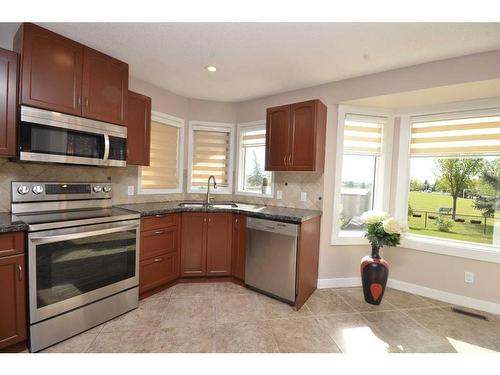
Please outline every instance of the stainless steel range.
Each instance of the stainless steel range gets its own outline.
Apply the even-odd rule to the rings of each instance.
[[[30,351],[38,351],[133,309],[138,306],[139,241],[139,214],[112,207],[112,183],[12,182],[12,213],[28,225],[29,320],[30,324]]]

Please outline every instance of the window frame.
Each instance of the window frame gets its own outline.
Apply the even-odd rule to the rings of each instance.
[[[192,183],[193,149],[193,134],[195,130],[222,132],[229,132],[229,146],[228,181],[228,186],[223,188],[219,187],[210,190],[211,194],[233,194],[234,155],[234,131],[235,125],[231,123],[210,122],[193,120],[189,122],[188,147],[187,185],[187,193],[200,194],[206,193],[207,189],[200,190],[192,188],[191,181]]]
[[[412,118],[416,118],[420,121],[433,121],[462,118],[466,115],[479,116],[499,114],[500,110],[498,100],[494,101],[488,100],[471,101],[464,103],[453,103],[449,105],[420,108],[412,111],[400,113],[400,130],[398,162],[395,198],[395,217],[402,222],[407,224],[410,175],[410,147]],[[402,238],[400,246],[406,248],[438,254],[496,263],[500,263],[500,247],[486,244],[414,234],[407,232]]]
[[[391,191],[393,144],[394,140],[394,116],[393,112],[389,110],[339,105],[338,108],[338,114],[336,148],[335,175],[334,195],[333,204],[333,214],[331,240],[331,245],[364,245],[369,244],[368,240],[364,237],[364,231],[341,231],[338,225],[340,218],[340,212],[342,180],[342,170],[344,151],[344,133],[345,119],[347,114],[352,114],[364,116],[369,116],[386,117],[387,119],[382,132],[382,152],[376,165],[376,184],[373,197],[374,201],[373,205],[375,210],[389,211]]]
[[[183,193],[184,157],[184,144],[185,120],[181,118],[160,112],[156,111],[151,111],[151,120],[168,126],[177,127],[179,132],[177,149],[178,155],[178,176],[177,187],[173,189],[148,189],[142,188],[141,178],[143,165],[138,168],[137,185],[137,195],[167,194]]]
[[[236,167],[235,174],[236,182],[235,195],[239,195],[259,197],[264,198],[274,198],[274,179],[275,177],[274,172],[271,172],[272,179],[270,188],[272,193],[268,194],[257,193],[245,191],[243,190],[244,182],[244,175],[240,174],[244,172],[244,165],[243,167],[244,158],[242,157],[243,153],[243,149],[241,143],[241,137],[243,132],[249,131],[266,129],[266,120],[259,120],[255,121],[237,124],[236,135]]]

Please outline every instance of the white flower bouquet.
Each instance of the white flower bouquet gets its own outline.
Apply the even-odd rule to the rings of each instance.
[[[361,218],[366,225],[367,229],[365,236],[372,245],[372,249],[377,250],[377,256],[378,254],[378,250],[384,246],[396,246],[400,244],[401,234],[407,230],[406,226],[402,224],[396,219],[384,212],[373,211],[369,211],[362,214]]]

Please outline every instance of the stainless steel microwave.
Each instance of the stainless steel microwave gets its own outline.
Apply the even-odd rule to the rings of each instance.
[[[126,127],[70,115],[25,106],[21,106],[21,116],[19,142],[19,157],[21,161],[47,162],[101,166],[126,166],[127,146],[127,131]]]

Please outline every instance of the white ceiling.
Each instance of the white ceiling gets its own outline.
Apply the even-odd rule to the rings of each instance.
[[[405,23],[172,23],[47,23],[41,25],[129,63],[131,75],[183,96],[202,99],[236,102],[348,78],[441,59],[490,50],[500,49],[500,23]],[[19,24],[0,24],[1,41],[14,34]],[[211,75],[204,69],[208,65],[215,65],[219,70]]]

